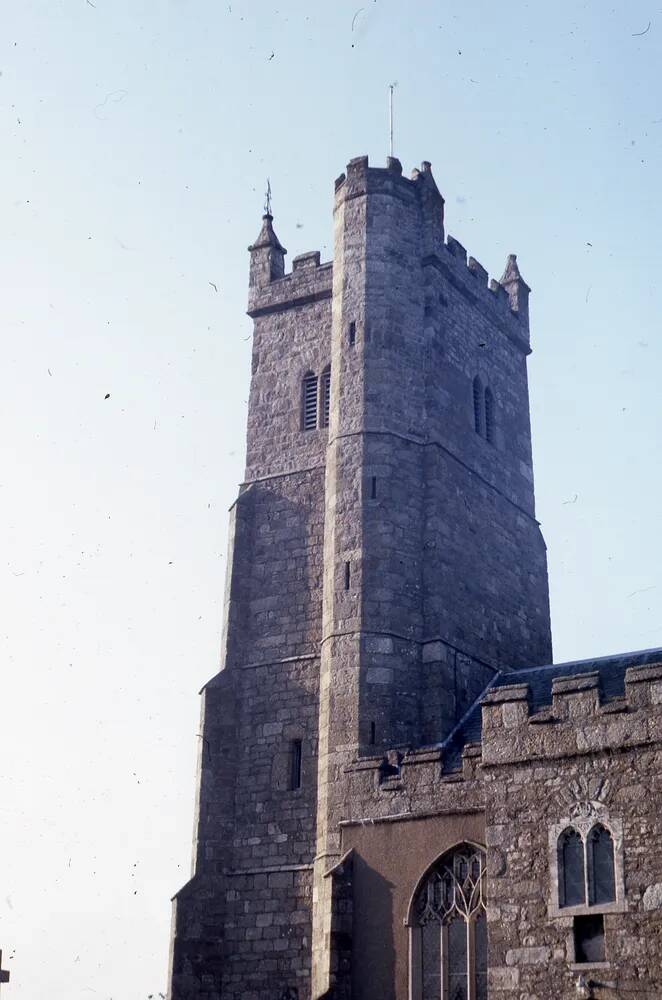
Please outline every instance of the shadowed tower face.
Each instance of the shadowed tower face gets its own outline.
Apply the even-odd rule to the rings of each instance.
[[[528,289],[512,256],[501,282],[488,285],[485,270],[453,238],[444,239],[444,204],[427,162],[407,180],[395,158],[380,170],[359,157],[336,182],[333,262],[321,265],[318,252],[301,255],[285,275],[284,254],[268,213],[250,253],[249,313],[255,322],[245,481],[232,511],[221,672],[205,687],[193,878],[175,899],[171,999],[270,998],[297,989],[299,999],[342,993],[340,978],[347,945],[333,871],[341,864],[341,822],[354,817],[350,775],[362,760],[442,741],[499,670],[551,661],[545,546],[535,518],[526,362],[529,351]]]

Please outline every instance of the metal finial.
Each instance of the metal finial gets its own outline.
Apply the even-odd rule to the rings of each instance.
[[[271,179],[267,178],[267,185],[265,197],[264,211],[265,215],[271,215],[271,189],[270,180]]]
[[[389,85],[389,156],[393,158],[393,123],[394,119],[393,114],[393,94],[394,90],[397,85],[397,81],[395,81]]]

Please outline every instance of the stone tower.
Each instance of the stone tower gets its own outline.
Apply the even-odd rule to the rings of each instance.
[[[232,509],[221,670],[203,689],[193,877],[174,899],[170,1000],[344,996],[351,943],[343,915],[349,910],[333,873],[342,868],[341,824],[354,816],[349,776],[366,761],[382,758],[384,771],[394,771],[406,749],[437,744],[446,738],[499,671],[551,662],[551,647],[545,546],[535,517],[526,361],[529,352],[528,290],[512,255],[501,282],[495,282],[453,237],[444,238],[444,203],[427,162],[406,179],[397,158],[376,169],[363,157],[352,160],[335,185],[333,262],[321,265],[319,252],[300,255],[287,275],[270,214],[250,250],[249,312],[254,331],[245,482]]]

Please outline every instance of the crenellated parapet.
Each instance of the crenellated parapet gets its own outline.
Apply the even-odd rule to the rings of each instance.
[[[530,288],[521,278],[514,253],[509,256],[501,281],[490,279],[485,268],[451,235],[445,240],[444,221],[444,200],[436,185],[429,161],[424,161],[420,169],[413,169],[410,179],[403,176],[400,161],[390,156],[386,168],[370,167],[367,155],[350,160],[346,171],[335,181],[336,209],[346,201],[367,194],[391,198],[410,206],[422,217],[422,267],[436,269],[475,307],[483,311],[488,319],[498,325],[526,354],[530,353],[528,299]],[[384,210],[389,211],[385,200]]]
[[[403,176],[401,163],[397,158],[389,156],[386,167],[371,167],[366,155],[351,160],[335,183],[336,210],[345,202],[364,195],[395,199],[409,207],[421,221],[421,250],[423,270],[436,269],[475,307],[483,311],[488,319],[498,325],[526,354],[530,353],[528,299],[530,288],[521,277],[515,254],[509,255],[504,273],[499,281],[490,278],[486,269],[452,236],[444,237],[444,200],[434,179],[430,162],[426,160],[407,177]],[[248,313],[253,318],[322,299],[331,297],[333,262],[320,263],[320,251],[309,251],[294,258],[291,272],[285,273],[284,259],[287,252],[273,230],[273,216],[266,214],[257,240],[249,248],[251,255]]]
[[[273,227],[273,216],[269,212],[263,216],[261,229],[255,242],[248,247],[250,255],[248,314],[254,318],[331,297],[333,262],[321,263],[320,251],[311,251],[300,254],[293,259],[292,272],[285,274],[285,258],[287,251],[280,242]]]
[[[551,689],[551,704],[535,711],[531,707],[531,691],[528,683],[512,684],[490,690],[482,700],[482,766],[509,764],[536,759],[549,759],[642,746],[662,741],[662,663],[627,668],[624,678],[624,697],[608,698],[602,697],[599,671],[554,677]]]

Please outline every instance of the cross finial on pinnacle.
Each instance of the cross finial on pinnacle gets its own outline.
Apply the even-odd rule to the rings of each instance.
[[[267,186],[265,195],[264,214],[271,216],[271,189],[270,180],[271,179],[267,178]]]

